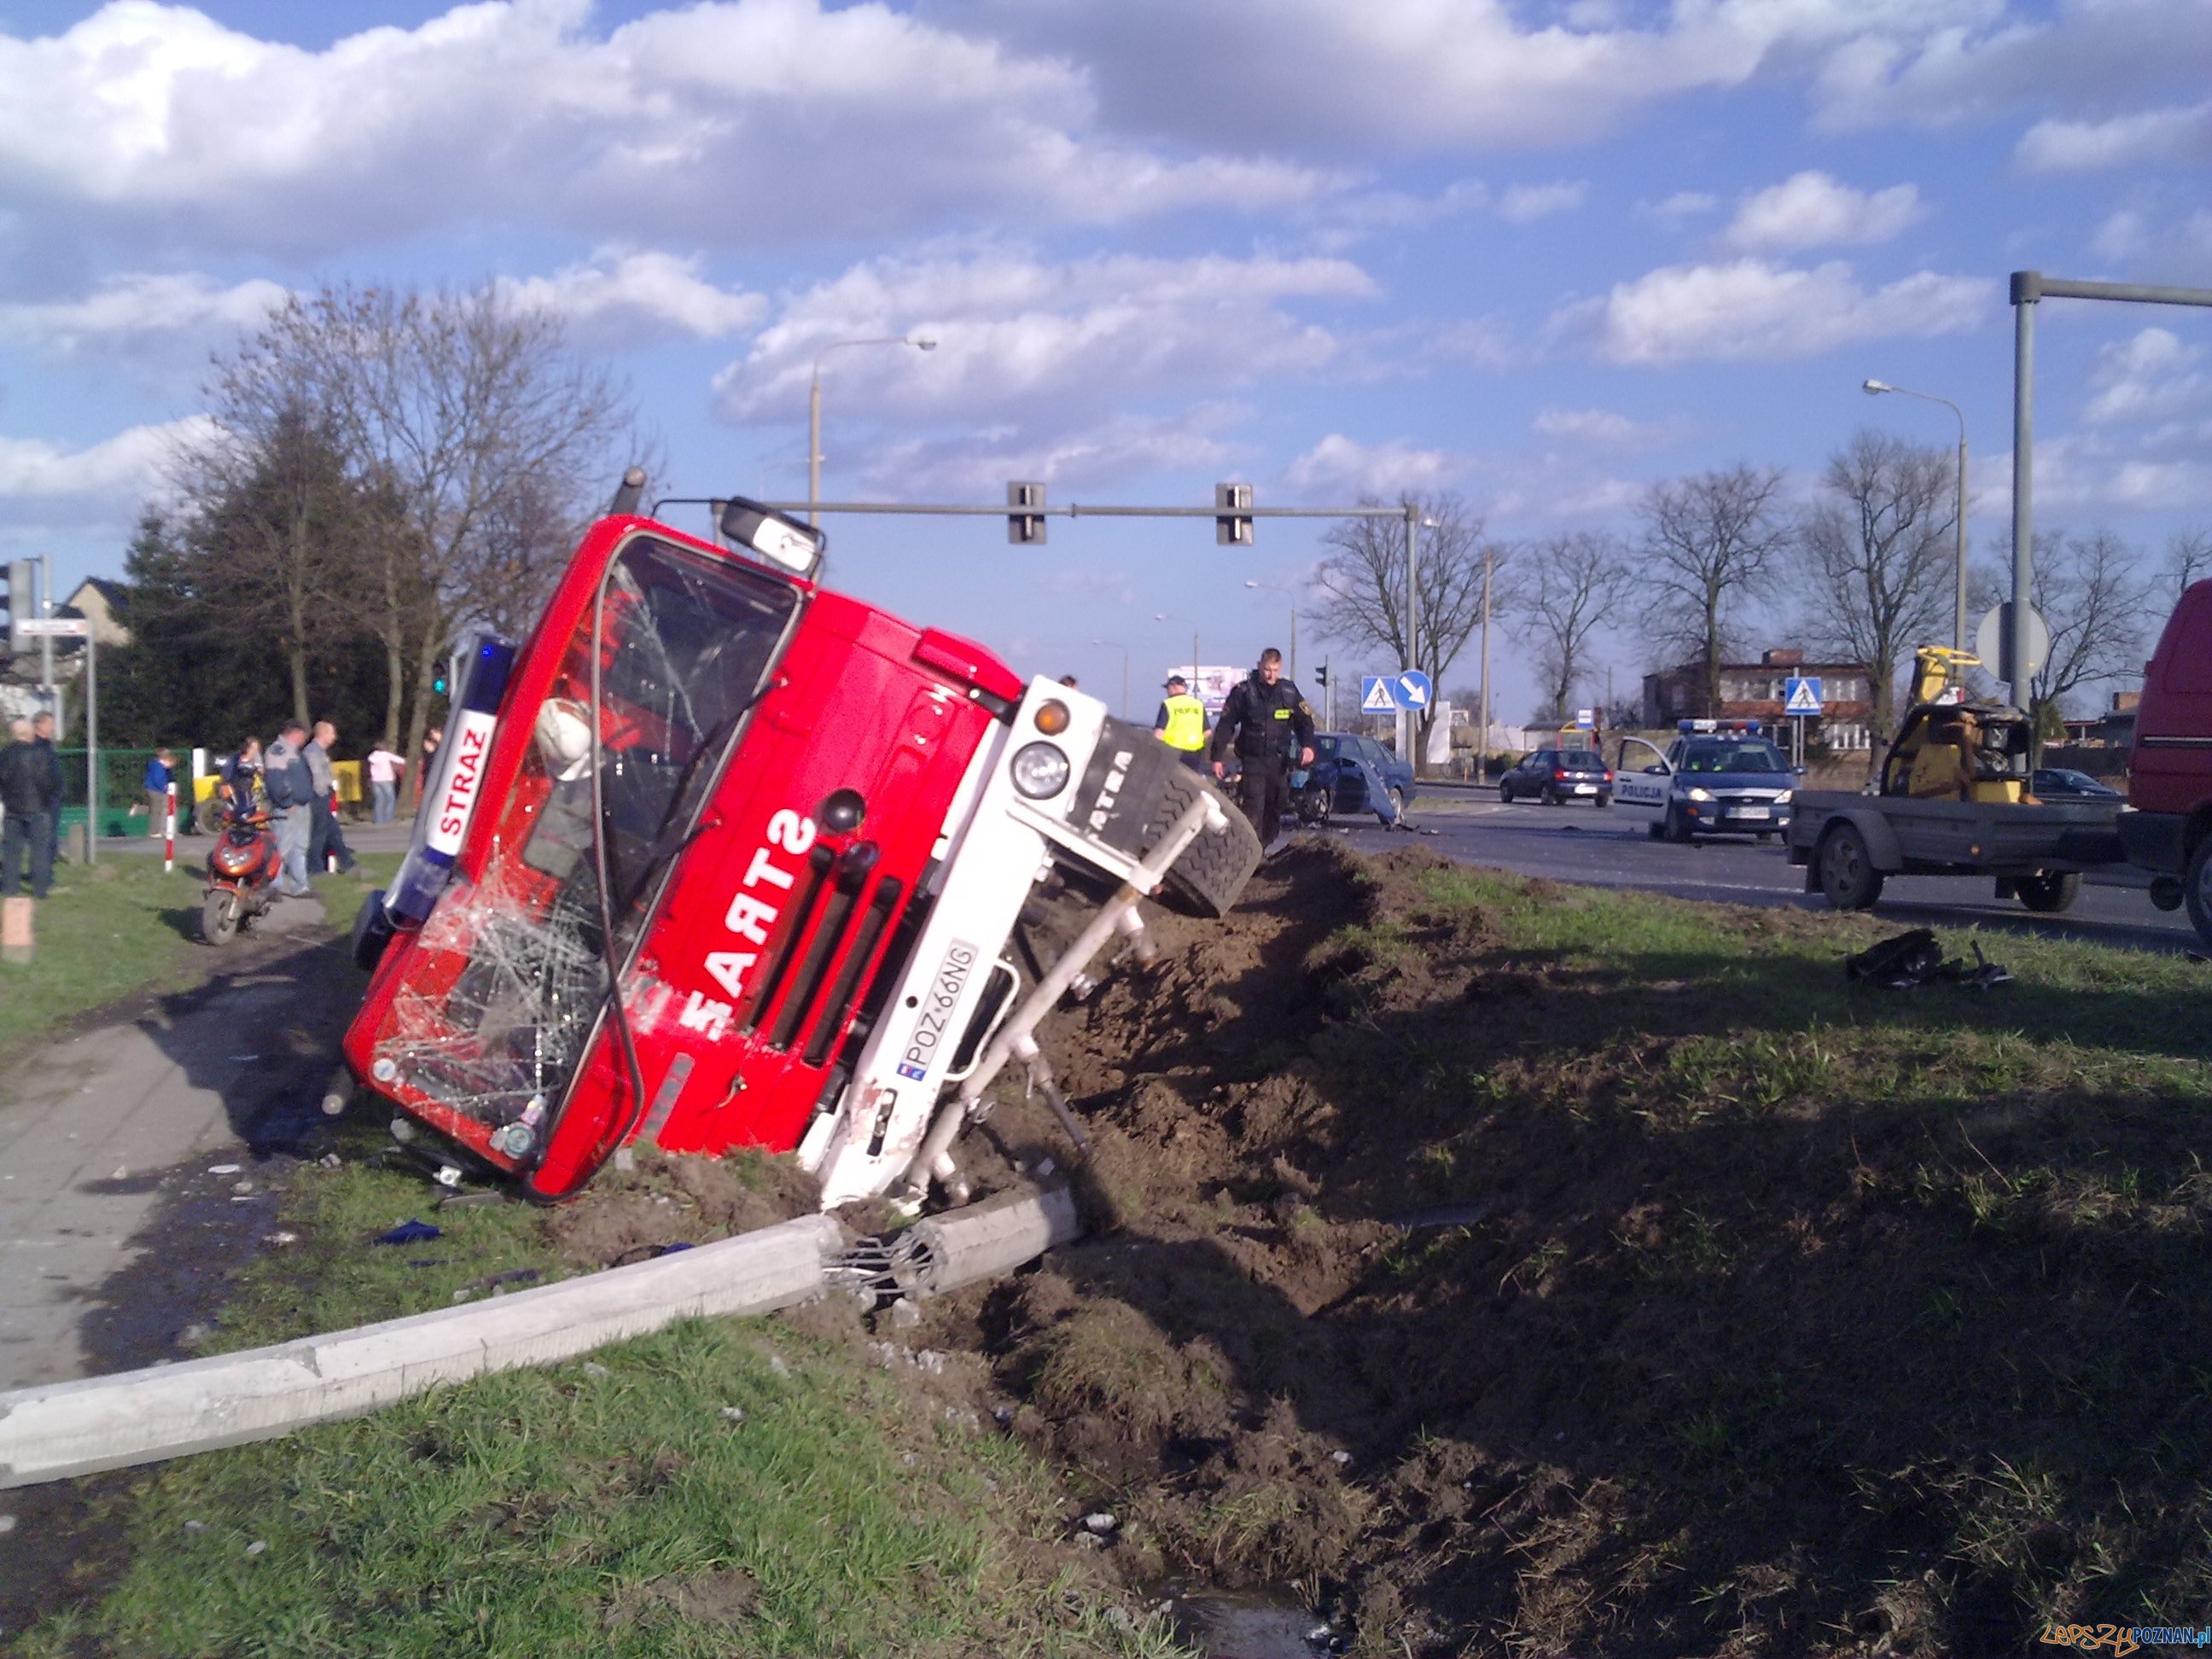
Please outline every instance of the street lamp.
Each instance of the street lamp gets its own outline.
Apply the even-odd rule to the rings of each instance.
[[[1295,685],[1297,678],[1297,597],[1295,591],[1281,585],[1247,579],[1243,585],[1248,589],[1266,589],[1284,594],[1291,599],[1289,668],[1290,678]]]
[[[1944,404],[1958,419],[1960,431],[1954,514],[1956,538],[1956,588],[1954,609],[1954,647],[1963,652],[1966,647],[1967,568],[1966,529],[1968,453],[1966,428],[1963,415],[1957,405],[1947,398],[1869,379],[1863,382],[1863,390],[1869,396],[1893,393]]]
[[[819,501],[822,455],[821,446],[821,372],[823,358],[834,350],[855,347],[884,345],[908,345],[924,352],[934,349],[938,343],[933,337],[874,337],[835,341],[823,346],[814,357],[810,393],[809,481],[808,499],[810,504]],[[817,523],[818,515],[810,510],[809,524]]]
[[[1123,656],[1121,717],[1124,720],[1129,720],[1130,692],[1130,650],[1125,643],[1110,640],[1093,639],[1089,643],[1093,647],[1103,647],[1120,649]]]
[[[1486,538],[1484,544],[1484,573],[1479,707],[1480,731],[1476,744],[1475,780],[1479,784],[1486,777],[1486,757],[1488,753],[1491,702],[1490,644],[1495,544]]]

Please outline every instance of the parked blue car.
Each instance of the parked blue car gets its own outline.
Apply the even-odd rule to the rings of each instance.
[[[1358,762],[1364,760],[1382,781],[1401,812],[1414,799],[1413,769],[1372,738],[1352,734],[1322,733],[1316,736],[1314,766],[1292,775],[1292,799],[1300,823],[1323,823],[1333,814],[1355,814],[1376,811],[1369,799],[1369,788]]]

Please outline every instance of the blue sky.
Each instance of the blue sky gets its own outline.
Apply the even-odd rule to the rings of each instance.
[[[679,493],[804,494],[807,372],[828,341],[912,331],[939,349],[842,350],[825,368],[825,496],[997,501],[1008,477],[1043,477],[1054,501],[1207,501],[1215,479],[1248,479],[1266,504],[1322,504],[1407,487],[1456,489],[1501,538],[1632,526],[1650,481],[1741,460],[1785,466],[1802,496],[1828,453],[1866,422],[1948,447],[1947,411],[1856,390],[1869,375],[1950,397],[1966,411],[1975,454],[1973,536],[1990,546],[2008,521],[2011,269],[2212,287],[2212,8],[2200,0],[1578,0],[1559,5],[1477,0],[959,0],[899,6],[763,0],[672,8],[569,0],[73,6],[0,0],[0,551],[52,551],[64,577],[110,573],[173,435],[197,417],[204,364],[277,295],[331,279],[509,283],[629,374]],[[1311,526],[1263,523],[1255,553],[1216,550],[1206,526],[1053,522],[1047,549],[1011,549],[994,523],[840,520],[830,524],[837,585],[1117,694],[1126,643],[1143,701],[1194,618],[1208,659],[1243,660],[1288,632],[1284,601],[1245,580],[1303,584],[1316,556]],[[2040,316],[2039,526],[2115,528],[2156,557],[2167,535],[2212,524],[2212,314],[2051,302]],[[1605,641],[1601,659],[1630,684],[1657,649],[1632,621]],[[1531,678],[1510,626],[1497,670],[1502,713],[1522,714]],[[1785,586],[1764,638],[1787,639],[1795,617]]]

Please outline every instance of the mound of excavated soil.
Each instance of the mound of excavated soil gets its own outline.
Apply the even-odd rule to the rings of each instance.
[[[1930,1130],[1910,1109],[1814,1102],[1710,1126],[1655,1120],[1671,1042],[1698,1029],[1668,1002],[1688,984],[1503,950],[1497,913],[1422,898],[1438,860],[1416,850],[1365,861],[1325,843],[1300,847],[1265,867],[1225,922],[1153,919],[1160,963],[1122,971],[1041,1034],[1047,1055],[1096,1148],[1075,1177],[1097,1231],[1033,1273],[931,1307],[927,1338],[986,1358],[1023,1437],[1069,1473],[1076,1498],[1121,1517],[1115,1557],[1132,1580],[1195,1572],[1225,1588],[1285,1583],[1355,1631],[1361,1654],[1996,1653],[2033,1639],[2033,1609],[2094,1575],[2065,1565],[2095,1528],[2063,1528],[2003,1484],[2002,1455],[2094,1459],[2092,1435],[2168,1433],[2156,1424],[2068,1425],[2046,1416],[2021,1435],[1980,1440],[2003,1415],[1972,1344],[1930,1352],[1912,1340],[1927,1274],[1996,1274],[1988,1321],[2015,1326],[2054,1297],[1972,1250],[1960,1211],[1907,1190]],[[965,1155],[988,1179],[1070,1159],[1060,1132],[1016,1079]],[[2136,1562],[2192,1548],[2186,1474],[2176,1464],[2169,1505],[2154,1475],[2130,1488],[2146,1510],[2105,1535]],[[1712,908],[1712,927],[1753,951],[1810,921]],[[1391,1225],[1384,1218],[1443,1202],[1458,1224]],[[1961,1543],[1974,1528],[2019,1528],[2020,1547]],[[2169,1419],[2182,1398],[2164,1385],[2143,1411]]]
[[[814,1212],[819,1206],[819,1186],[793,1158],[741,1151],[720,1158],[667,1153],[648,1146],[636,1149],[631,1170],[608,1168],[573,1201],[546,1211],[544,1225],[549,1239],[563,1259],[580,1267],[599,1268],[641,1260],[678,1244],[695,1244],[753,1230]]]

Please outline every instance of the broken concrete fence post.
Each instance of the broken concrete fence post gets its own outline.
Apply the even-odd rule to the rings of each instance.
[[[906,1295],[917,1298],[939,1295],[1012,1270],[1054,1247],[1079,1237],[1082,1229],[1073,1193],[1061,1188],[1042,1193],[1007,1192],[971,1206],[919,1220],[898,1235],[891,1253],[891,1277]]]
[[[819,1293],[826,1266],[845,1249],[837,1222],[819,1214],[796,1219],[654,1260],[478,1302],[281,1345],[122,1374],[27,1388],[0,1395],[0,1488],[12,1488],[282,1435],[303,1425],[357,1414],[443,1384],[515,1367],[560,1360],[693,1316],[761,1315]]]

